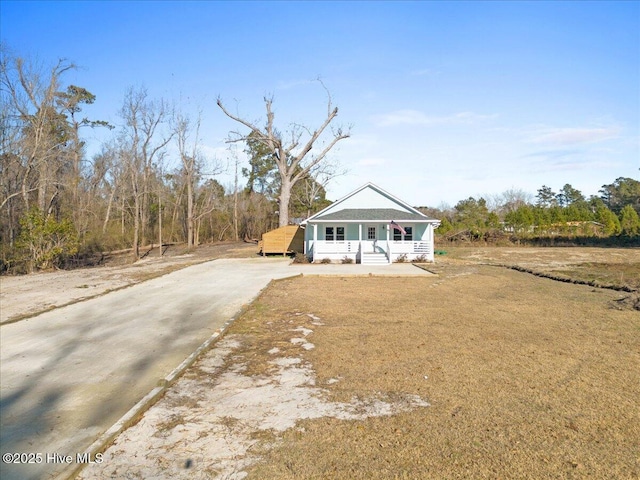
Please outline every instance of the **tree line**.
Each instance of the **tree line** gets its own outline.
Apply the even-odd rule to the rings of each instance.
[[[433,209],[422,209],[427,213],[443,220],[437,232],[445,238],[453,240],[457,239],[478,240],[508,234],[520,239],[561,236],[568,237],[624,237],[628,239],[637,239],[640,235],[640,182],[631,178],[620,177],[610,184],[603,185],[598,195],[592,195],[588,198],[570,184],[566,184],[556,193],[551,187],[544,185],[537,191],[535,197],[521,190],[509,190],[498,196],[490,199],[470,197],[457,203],[453,208]]]
[[[220,98],[217,103],[220,110],[244,130],[229,133],[229,144],[241,143],[250,160],[250,167],[239,169],[238,157],[231,150],[226,160],[208,157],[201,148],[201,115],[191,116],[163,99],[152,99],[145,88],[128,88],[118,112],[119,126],[86,117],[83,110],[98,99],[88,89],[73,85],[64,85],[65,75],[77,66],[63,60],[48,68],[14,54],[2,44],[0,64],[0,171],[1,175],[0,210],[0,272],[20,272],[64,266],[90,258],[99,252],[130,248],[132,261],[140,259],[142,247],[183,241],[189,248],[207,242],[257,238],[266,231],[289,222],[289,215],[303,217],[327,205],[325,185],[339,170],[327,155],[337,142],[349,136],[349,131],[330,127],[338,112],[327,91],[327,115],[316,130],[296,124],[288,130],[279,130],[275,124],[271,98],[264,98],[268,122],[261,128],[228,111]],[[109,133],[96,154],[88,156],[85,137],[91,129],[105,129]],[[225,163],[231,163],[235,174],[234,186],[223,186],[218,179]]]
[[[267,121],[261,126],[230,110],[221,99],[216,100],[218,111],[240,128],[228,133],[229,146],[241,145],[250,163],[242,168],[232,148],[226,161],[207,156],[201,147],[202,112],[191,116],[164,99],[152,98],[145,88],[128,88],[118,111],[118,126],[85,116],[84,110],[99,99],[84,87],[65,84],[65,75],[77,67],[63,59],[48,68],[14,54],[0,44],[0,272],[21,272],[80,264],[100,257],[101,252],[130,249],[132,262],[140,258],[143,248],[170,243],[184,243],[189,247],[216,241],[258,239],[263,232],[290,222],[292,218],[305,218],[330,204],[324,188],[331,179],[345,172],[329,155],[334,145],[350,136],[350,130],[333,124],[338,112],[326,87],[318,80],[326,95],[326,111],[316,128],[293,123],[282,130],[276,125],[272,98],[263,98]],[[422,208],[424,212],[443,221],[437,232],[446,238],[465,236],[474,240],[505,230],[518,237],[553,235],[639,236],[640,182],[629,178],[619,178],[588,199],[568,184],[557,193],[544,185],[535,197],[513,189],[496,198],[466,198],[451,208]],[[87,153],[86,136],[94,129],[103,129],[107,138],[93,155]],[[235,180],[233,185],[222,185],[218,179],[225,163],[232,165]]]

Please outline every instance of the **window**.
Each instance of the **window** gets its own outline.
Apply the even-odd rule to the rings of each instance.
[[[393,240],[396,241],[412,241],[413,237],[412,232],[412,227],[410,226],[404,226],[405,234],[401,234],[403,233],[401,231],[394,228],[393,231]]]
[[[367,240],[376,240],[376,227],[374,226],[371,226],[367,227]]]
[[[334,227],[325,227],[325,240],[328,241],[333,241],[335,240],[334,233]]]
[[[325,241],[345,241],[345,226],[338,226],[336,227],[325,227]]]

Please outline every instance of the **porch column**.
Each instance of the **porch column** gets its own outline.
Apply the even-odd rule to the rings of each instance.
[[[362,248],[362,223],[359,223],[358,226],[358,251],[361,256]]]
[[[383,225],[386,230],[386,235],[388,251],[388,263],[392,263],[391,250],[390,233],[390,229],[389,225]]]
[[[435,256],[435,244],[434,225],[430,223],[428,228],[429,232],[429,244],[431,248],[430,249],[431,254],[430,255],[430,259],[433,263]]]
[[[317,224],[313,223],[313,243],[312,256],[311,261],[314,262],[317,248]]]

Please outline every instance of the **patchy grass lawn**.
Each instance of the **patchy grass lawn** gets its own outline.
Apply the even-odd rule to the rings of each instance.
[[[298,277],[272,283],[232,325],[221,340],[200,358],[133,427],[127,429],[105,452],[104,463],[87,466],[81,478],[123,478],[372,479],[640,479],[640,380],[640,313],[637,309],[638,294],[561,282],[497,265],[517,266],[536,272],[562,271],[573,277],[626,282],[637,273],[640,250],[568,248],[462,248],[451,251],[428,268],[439,275],[407,278],[375,277]]]
[[[517,266],[529,269],[536,272],[584,282],[596,282],[601,285],[620,288],[625,287],[635,290],[640,290],[640,248],[599,248],[577,247],[549,247],[545,248],[517,247],[502,248],[494,247],[454,247],[446,249],[447,255],[437,258],[440,263],[448,264],[458,262]]]
[[[617,287],[625,286],[636,290],[640,290],[640,262],[624,264],[617,264],[585,262],[578,264],[550,270],[551,272],[556,273],[568,278],[577,279],[587,282],[594,281],[599,282],[603,285],[607,285]]]
[[[561,283],[494,266],[443,264],[439,276],[424,278],[297,278],[273,284],[229,331],[245,338],[244,346],[237,352],[234,360],[247,363],[247,374],[264,374],[272,347],[292,350],[291,329],[300,313],[310,312],[322,319],[323,326],[315,326],[311,340],[316,347],[301,354],[315,369],[317,383],[334,402],[381,395],[388,399],[408,394],[418,395],[432,405],[390,416],[347,421],[330,418],[300,421],[297,427],[263,439],[253,451],[263,459],[249,470],[249,478],[291,479],[484,478],[640,478],[640,415],[637,402],[640,397],[640,316],[637,311],[611,308],[622,293],[578,285]]]

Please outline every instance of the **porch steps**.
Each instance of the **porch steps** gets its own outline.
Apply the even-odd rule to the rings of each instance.
[[[361,260],[362,265],[383,265],[388,264],[388,259],[385,253],[362,253]]]

